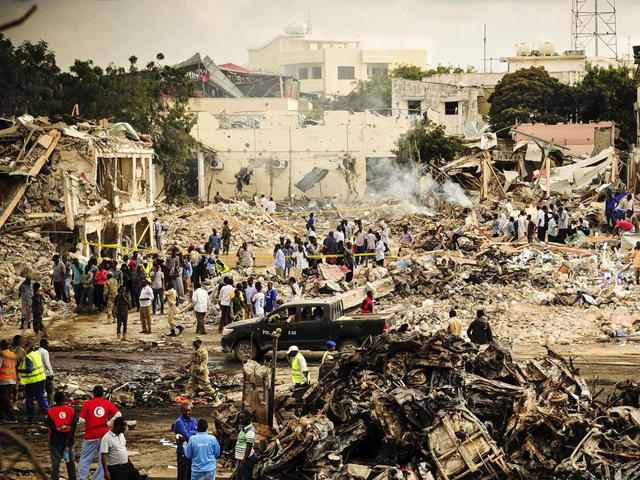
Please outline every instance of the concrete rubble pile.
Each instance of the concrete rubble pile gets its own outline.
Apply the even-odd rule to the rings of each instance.
[[[483,351],[445,332],[429,336],[414,332],[395,330],[354,352],[341,355],[331,370],[304,392],[294,391],[287,403],[297,416],[285,424],[275,436],[265,439],[258,447],[261,453],[256,469],[263,479],[295,478],[381,480],[387,479],[536,478],[597,479],[601,478],[632,479],[640,475],[640,417],[638,387],[618,386],[623,393],[603,402],[594,400],[594,385],[588,385],[570,362],[550,351],[543,357],[516,364],[508,350],[496,343]]]
[[[212,228],[216,228],[218,235],[222,233],[223,220],[227,220],[232,233],[232,239],[229,253],[234,256],[241,244],[245,241],[254,248],[272,248],[282,235],[291,238],[295,235],[302,235],[305,230],[292,228],[286,216],[269,216],[260,209],[243,201],[227,201],[193,209],[187,209],[174,207],[167,205],[157,205],[157,213],[166,229],[165,249],[175,246],[182,249],[191,243],[201,247],[212,232]]]

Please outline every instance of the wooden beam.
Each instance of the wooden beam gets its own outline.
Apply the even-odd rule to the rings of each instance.
[[[50,132],[55,134],[55,137],[46,151],[43,155],[41,155],[28,172],[16,173],[15,176],[19,176],[24,175],[24,177],[19,179],[15,187],[13,192],[9,194],[11,199],[6,204],[0,214],[0,229],[2,227],[17,205],[27,189],[29,178],[38,174],[55,148],[61,136],[61,134],[54,130]],[[9,173],[10,176],[14,175],[13,173]]]

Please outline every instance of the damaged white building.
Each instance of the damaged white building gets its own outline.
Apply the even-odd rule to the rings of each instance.
[[[0,134],[0,233],[17,233],[35,229],[48,234],[58,243],[70,249],[80,245],[80,253],[86,256],[100,244],[119,246],[149,246],[152,232],[148,230],[154,213],[154,180],[153,151],[150,143],[144,141],[126,124],[97,125],[87,122],[80,122],[72,126],[61,122],[54,123],[45,118],[34,118],[26,116],[15,121],[3,120]]]

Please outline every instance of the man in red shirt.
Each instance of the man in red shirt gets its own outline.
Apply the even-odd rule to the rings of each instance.
[[[51,463],[51,480],[59,480],[60,461],[65,461],[69,479],[76,479],[75,454],[73,446],[75,430],[77,425],[78,418],[76,412],[72,407],[64,405],[65,396],[63,392],[59,391],[54,394],[55,405],[50,408],[47,413],[46,423],[49,428],[49,443]]]
[[[371,290],[367,292],[367,296],[363,301],[360,308],[361,313],[365,314],[369,314],[373,313],[373,293]]]
[[[108,432],[113,423],[114,419],[121,416],[119,410],[109,401],[103,398],[104,390],[102,386],[95,386],[93,390],[94,398],[85,402],[83,405],[80,415],[79,424],[86,423],[84,438],[82,444],[82,450],[78,470],[80,480],[87,480],[89,475],[91,464],[96,453],[98,454],[98,466],[93,476],[93,480],[103,480],[104,474],[100,449],[101,438]]]
[[[631,222],[627,222],[627,221],[622,220],[617,222],[615,227],[613,231],[612,232],[612,236],[614,236],[619,233],[629,233],[627,232],[635,233],[635,229],[633,224]]]

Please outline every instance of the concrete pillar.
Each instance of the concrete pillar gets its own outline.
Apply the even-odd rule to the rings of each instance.
[[[198,197],[199,201],[203,202],[206,198],[205,179],[205,173],[204,152],[198,151],[197,155],[198,173]]]

